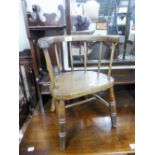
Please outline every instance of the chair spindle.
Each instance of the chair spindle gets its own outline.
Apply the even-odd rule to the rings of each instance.
[[[87,54],[88,50],[87,46],[87,42],[84,42],[84,70],[87,71]]]
[[[55,42],[54,47],[54,48],[56,59],[56,60],[58,67],[59,72],[63,71],[62,70],[62,66],[60,62],[58,51],[57,44]]]
[[[108,75],[111,76],[111,71],[113,59],[116,45],[118,44],[116,43],[112,43],[112,47],[111,51],[110,58],[109,66]]]
[[[104,43],[100,42],[99,52],[98,63],[98,73],[100,73],[101,62],[102,52],[103,44]]]
[[[69,42],[69,47],[70,57],[71,67],[71,71],[73,71],[74,70],[73,61],[72,48],[71,42]]]
[[[49,75],[51,83],[51,87],[54,88],[54,78],[55,80],[54,75],[51,59],[50,61],[49,51],[48,53],[48,48],[45,48],[43,49],[44,53],[46,62],[48,71],[49,73]]]

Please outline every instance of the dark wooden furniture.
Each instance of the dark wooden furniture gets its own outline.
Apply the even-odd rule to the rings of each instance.
[[[116,105],[114,92],[113,88],[114,84],[114,80],[111,76],[111,72],[112,64],[113,59],[116,45],[119,43],[119,38],[110,36],[93,35],[65,35],[61,36],[57,36],[40,38],[38,42],[41,49],[42,48],[44,52],[47,67],[50,78],[50,90],[52,98],[52,110],[56,109],[58,114],[59,122],[59,127],[60,149],[64,150],[66,146],[66,134],[65,127],[66,121],[65,112],[65,108],[68,108],[86,103],[89,101],[96,100],[102,103],[107,106],[110,110],[111,118],[113,127],[116,127]],[[83,47],[84,45],[84,67],[82,71],[78,71],[74,70],[73,57],[72,58],[73,52],[73,44],[71,44],[75,42],[84,42]],[[87,56],[89,47],[88,45],[95,42],[99,42],[100,45],[98,53],[99,53],[98,58],[98,67],[96,67],[97,71],[89,71],[89,68],[87,66]],[[62,52],[64,53],[69,51],[70,55],[71,71],[62,73],[62,65],[59,59],[59,55],[60,51],[58,51],[58,44],[69,43],[69,47],[68,51],[63,47]],[[110,58],[109,65],[108,74],[104,74],[100,72],[103,46],[103,42],[109,45],[111,49],[110,54]],[[54,46],[54,52],[55,52],[58,71],[57,75],[54,74],[52,62],[50,58],[48,47]],[[110,94],[110,102],[108,102],[102,98],[96,93],[98,93],[105,90],[109,90]],[[65,102],[70,101],[74,99],[80,98],[81,97],[86,97],[86,99],[79,102],[74,103],[66,105]],[[80,46],[79,48],[81,48],[81,44]]]
[[[20,90],[19,99],[19,124],[20,128],[21,128],[23,124],[27,117],[32,115],[34,111],[35,107],[37,103],[37,97],[38,99],[36,86],[34,72],[32,64],[32,59],[30,50],[25,50],[20,52],[19,53],[19,92]]]
[[[42,6],[36,5],[32,5],[32,12],[28,11],[27,8],[27,1],[25,0],[21,0],[22,2],[22,6],[24,15],[25,25],[26,25],[27,37],[28,37],[31,49],[31,51],[33,66],[37,84],[37,88],[39,99],[40,107],[42,112],[44,112],[42,97],[42,94],[46,94],[42,92],[42,89],[46,86],[47,86],[43,79],[47,75],[47,71],[45,63],[45,59],[43,55],[43,53],[38,47],[37,40],[41,37],[52,35],[61,35],[65,33],[65,26],[66,28],[65,21],[65,14],[64,9],[61,5],[57,6],[59,11],[60,11],[61,15],[58,21],[55,20],[56,16],[56,14],[51,12],[52,13],[46,13],[45,11],[44,17],[46,17],[46,21],[44,22],[40,19],[40,15],[39,14]],[[53,62],[53,63],[57,62],[55,61],[55,57],[52,47],[50,50],[50,55]],[[50,93],[45,93],[48,94]]]

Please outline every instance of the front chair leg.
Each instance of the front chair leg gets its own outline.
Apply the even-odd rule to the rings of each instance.
[[[66,146],[66,136],[65,125],[66,121],[65,114],[65,102],[62,100],[59,101],[58,110],[59,124],[59,131],[60,145],[60,150],[64,150]]]
[[[109,105],[111,116],[112,123],[112,127],[116,127],[116,120],[117,116],[116,105],[115,96],[113,87],[111,88],[110,89],[110,105]]]

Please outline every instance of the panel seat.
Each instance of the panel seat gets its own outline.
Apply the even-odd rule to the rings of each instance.
[[[103,91],[112,87],[114,83],[114,79],[112,77],[102,73],[98,73],[93,71],[73,71],[75,72],[70,72],[62,73],[55,78],[55,87],[53,91],[53,95],[56,99],[60,99],[67,100],[91,94],[96,93],[100,91]]]

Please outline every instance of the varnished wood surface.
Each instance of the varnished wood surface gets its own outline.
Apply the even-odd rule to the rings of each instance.
[[[105,90],[113,86],[114,82],[114,79],[111,77],[105,74],[95,72],[91,71],[76,71],[72,72],[69,72],[63,73],[55,77],[55,87],[52,94],[58,99],[71,99],[82,96],[94,93]]]
[[[134,154],[134,150],[130,148],[130,144],[135,144],[135,120],[134,97],[134,93],[133,89],[121,89],[115,88],[116,99],[117,103],[117,128],[111,130],[111,123],[110,118],[109,111],[106,107],[99,103],[90,103],[71,108],[66,110],[67,128],[67,146],[65,151],[59,151],[58,125],[57,114],[50,112],[50,100],[45,106],[45,113],[46,114],[42,115],[36,111],[20,144],[20,155],[77,155],[103,155],[101,154],[119,155]],[[27,152],[28,147],[34,147],[34,152]],[[108,98],[106,94],[101,95],[106,97],[104,98]]]
[[[110,35],[63,35],[59,36],[53,36],[40,38],[38,41],[38,43],[41,49],[42,48],[48,48],[51,44],[65,41],[67,42],[72,41],[102,41],[112,43],[112,42],[115,43],[119,43],[119,38],[118,36]]]
[[[130,73],[123,72],[119,75],[118,76],[116,72],[114,75],[114,71],[111,72],[113,73],[112,77],[114,77],[115,81],[115,83],[113,84],[117,85],[132,84],[136,83],[135,82],[135,75],[133,71],[133,73],[131,72],[132,73],[128,72]],[[41,94],[50,94],[50,88],[49,90],[50,80],[48,74],[45,74],[41,79],[39,83],[41,84]]]

